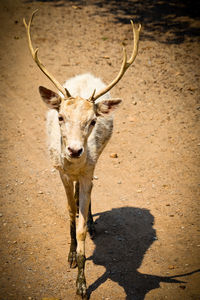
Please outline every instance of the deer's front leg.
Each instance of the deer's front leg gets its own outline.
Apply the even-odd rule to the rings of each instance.
[[[87,299],[86,290],[86,282],[84,270],[85,270],[85,242],[87,230],[87,220],[90,201],[91,195],[92,184],[91,180],[87,179],[84,178],[79,181],[80,186],[79,201],[79,219],[77,231],[77,256],[78,274],[76,283],[77,289],[77,294],[82,296],[82,298]]]
[[[71,239],[70,250],[68,256],[68,260],[70,267],[70,268],[74,268],[77,266],[76,257],[77,240],[76,239],[76,205],[74,197],[74,193],[73,182],[68,179],[65,175],[61,173],[61,178],[66,192],[68,204],[68,209],[70,220],[70,235]]]

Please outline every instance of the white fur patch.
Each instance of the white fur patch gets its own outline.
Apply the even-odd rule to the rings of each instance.
[[[92,94],[94,90],[95,89],[96,89],[96,93],[106,87],[106,85],[104,84],[100,78],[98,78],[94,77],[91,73],[88,73],[84,74],[78,75],[66,81],[63,86],[69,90],[70,94],[74,97],[79,96],[85,99],[88,99]],[[110,94],[108,91],[107,93],[100,97],[97,101],[97,102],[101,101],[105,99],[110,99]]]
[[[48,141],[47,139],[49,154],[50,152],[50,158],[52,162],[54,167],[57,168],[61,167],[62,163],[61,162],[61,139],[60,128],[58,120],[58,113],[56,110],[52,109],[50,109],[47,113],[47,133]]]

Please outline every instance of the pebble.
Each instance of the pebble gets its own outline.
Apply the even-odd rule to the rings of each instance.
[[[169,269],[171,270],[176,268],[175,267],[174,265],[170,265],[168,268]]]
[[[4,214],[0,213],[0,217],[4,216],[2,215]]]
[[[110,156],[112,158],[118,158],[118,154],[116,153],[111,153]]]
[[[135,119],[134,118],[130,118],[129,121],[130,122],[135,122]]]
[[[38,194],[43,194],[43,191],[39,191]]]
[[[185,285],[181,285],[179,286],[181,289],[185,289],[187,287]]]
[[[93,179],[98,180],[98,177],[94,175],[93,178]]]

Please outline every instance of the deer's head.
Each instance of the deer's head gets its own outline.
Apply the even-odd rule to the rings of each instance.
[[[37,10],[33,12],[28,25],[25,20],[23,20],[26,28],[29,47],[34,60],[43,73],[49,78],[62,95],[62,97],[58,94],[44,87],[40,86],[39,91],[42,98],[49,108],[54,109],[58,112],[58,119],[60,127],[62,140],[62,148],[65,154],[68,159],[75,159],[79,158],[83,155],[88,138],[93,129],[98,118],[107,115],[117,107],[121,101],[120,99],[113,99],[103,100],[99,102],[96,102],[97,99],[109,91],[122,77],[130,65],[132,64],[136,57],[138,50],[139,35],[141,27],[141,24],[137,29],[131,20],[134,38],[134,45],[131,57],[128,61],[127,58],[126,49],[123,48],[124,57],[120,71],[115,79],[105,88],[96,94],[95,93],[95,86],[93,93],[89,99],[85,99],[71,96],[68,90],[61,85],[48,71],[38,58],[38,48],[34,50],[31,40],[30,31],[31,23]]]
[[[79,158],[83,155],[86,149],[87,141],[88,138],[94,128],[98,118],[100,117],[107,116],[111,112],[118,106],[121,101],[120,99],[112,99],[104,100],[98,103],[95,103],[86,99],[79,97],[72,97],[67,96],[64,98],[58,94],[44,87],[40,86],[39,89],[40,94],[43,100],[50,109],[55,109],[57,112],[57,116],[60,128],[61,135],[62,139],[62,152],[67,159],[71,160]]]

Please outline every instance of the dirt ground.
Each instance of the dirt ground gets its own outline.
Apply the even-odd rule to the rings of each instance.
[[[42,61],[61,83],[79,73],[90,72],[108,83],[117,75],[122,59],[121,42],[127,45],[127,52],[131,52],[132,36],[129,20],[132,18],[143,26],[138,57],[121,81],[112,91],[112,97],[122,97],[123,103],[115,115],[115,126],[113,136],[98,162],[95,174],[92,205],[98,236],[93,242],[88,235],[86,243],[86,276],[90,300],[123,300],[163,299],[178,300],[200,299],[199,186],[199,164],[200,58],[199,35],[200,31],[199,6],[198,1],[116,1],[91,1],[56,1],[0,0],[0,64],[1,68],[0,111],[1,133],[0,137],[1,185],[0,220],[1,231],[0,242],[0,299],[60,299],[64,300],[75,299],[75,286],[77,270],[68,269],[67,256],[69,249],[69,224],[64,190],[58,174],[51,166],[46,149],[45,122],[46,108],[39,97],[38,86],[42,85],[55,89],[33,62],[28,49],[22,18],[28,19],[35,8],[39,9],[32,28],[34,45],[39,47],[39,55]],[[109,157],[113,152],[118,154],[118,158]]]

